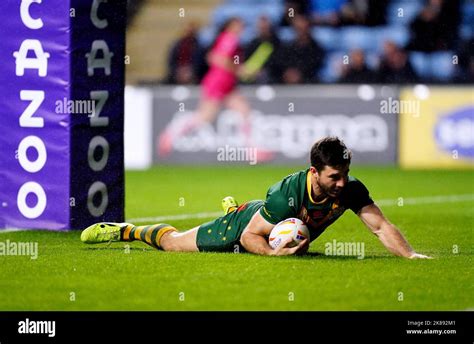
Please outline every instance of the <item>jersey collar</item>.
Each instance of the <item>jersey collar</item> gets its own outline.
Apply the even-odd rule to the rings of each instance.
[[[309,198],[310,202],[314,204],[320,204],[324,203],[327,199],[327,197],[323,199],[323,200],[319,202],[315,202],[313,198],[312,197],[312,193],[311,176],[310,172],[308,169],[306,180],[307,191]]]

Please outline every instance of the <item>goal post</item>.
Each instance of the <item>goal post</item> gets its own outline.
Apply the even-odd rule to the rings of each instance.
[[[53,230],[83,228],[92,223],[102,221],[124,221],[124,152],[123,143],[126,0],[22,0],[18,1],[5,1],[0,4],[0,30],[2,38],[0,53],[0,171],[0,228],[48,229]]]

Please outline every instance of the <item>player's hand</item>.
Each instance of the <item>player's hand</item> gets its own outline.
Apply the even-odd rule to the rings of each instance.
[[[310,243],[311,242],[307,239],[305,239],[297,246],[300,246],[301,247],[297,250],[295,254],[299,255],[303,255],[306,254],[309,249]],[[303,244],[302,245],[302,246],[299,245]]]
[[[298,245],[293,247],[289,247],[289,246],[293,240],[292,238],[289,238],[285,241],[273,251],[273,255],[279,256],[290,255],[296,254],[296,253],[304,250],[308,243],[308,240],[306,239],[302,241]]]
[[[408,258],[411,259],[432,259],[434,258],[426,255],[425,255],[414,252],[414,253],[409,256]]]

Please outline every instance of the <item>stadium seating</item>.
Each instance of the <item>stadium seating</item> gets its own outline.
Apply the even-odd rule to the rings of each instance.
[[[312,28],[312,35],[315,40],[326,52],[325,60],[321,69],[318,74],[319,78],[322,82],[333,82],[337,80],[340,73],[339,66],[342,56],[357,48],[365,51],[367,64],[371,68],[376,69],[380,59],[380,54],[386,41],[392,41],[400,47],[405,47],[410,39],[410,24],[424,6],[425,0],[392,0],[389,4],[387,11],[387,25],[375,27],[353,26],[336,27],[318,26]],[[278,25],[284,13],[284,0],[227,0],[213,10],[211,25],[201,30],[199,37],[201,44],[206,47],[213,42],[219,27],[230,17],[237,16],[245,20],[248,27],[241,38],[241,44],[249,43],[256,33],[256,23],[259,17],[264,16],[268,17],[274,25]],[[449,81],[455,73],[455,66],[452,62],[452,52],[438,52],[431,54],[416,52],[409,53],[409,59],[416,72],[421,78],[432,81]],[[462,22],[460,28],[460,38],[467,39],[474,36],[474,2],[466,1],[462,6]],[[277,27],[276,32],[281,41],[288,42],[294,39],[296,35],[292,27]]]
[[[453,62],[453,57],[454,53],[451,51],[445,51],[441,52],[428,53],[416,52],[410,52],[409,59],[416,73],[421,77],[429,81],[449,81],[454,75],[455,70]]]
[[[412,66],[419,77],[424,78],[429,78],[431,73],[430,74],[430,69],[431,69],[429,61],[428,54],[427,54],[420,52],[411,52],[409,55],[409,60]]]
[[[344,56],[348,54],[343,51],[334,51],[336,52],[331,52],[326,55],[326,58],[321,69],[318,74],[319,80],[326,83],[330,83],[335,82],[340,78],[342,69],[342,63]]]
[[[390,3],[387,10],[387,20],[390,25],[399,25],[408,26],[410,23],[416,16],[423,7],[423,1],[415,0],[398,0]]]
[[[465,2],[462,7],[462,20],[460,30],[460,34],[461,38],[467,40],[473,37],[474,35],[474,2],[472,1],[465,1]]]
[[[384,41],[392,41],[398,45],[403,47],[408,43],[409,37],[409,32],[406,27],[398,26],[393,26],[370,28],[359,26],[349,26],[344,28],[316,27],[312,28],[312,36],[322,48],[328,51],[349,50],[357,48],[370,52],[381,51]],[[295,38],[295,31],[290,27],[280,27],[277,32],[279,38],[285,42],[290,41]]]
[[[431,74],[432,78],[436,81],[449,81],[453,77],[454,71],[453,57],[454,53],[451,51],[445,51],[441,52],[437,52],[431,53]]]
[[[377,37],[378,45],[377,50],[380,51],[385,41],[391,41],[397,44],[398,46],[403,47],[408,44],[410,38],[410,34],[409,29],[405,26],[395,26],[391,25],[385,27],[375,28],[375,33],[374,33]]]
[[[339,30],[334,28],[326,27],[314,27],[312,30],[312,35],[313,37],[323,49],[332,51],[333,50],[338,50],[340,47],[339,34]]]
[[[215,38],[217,33],[217,31],[216,27],[212,26],[208,26],[204,28],[202,28],[199,32],[198,37],[199,43],[202,47],[206,48],[210,46]]]
[[[259,17],[264,15],[270,19],[274,25],[278,24],[283,11],[283,6],[277,2],[260,2],[256,4],[252,4],[230,3],[219,6],[213,11],[212,20],[213,25],[219,27],[232,17],[239,17],[245,21],[250,26],[254,26]]]
[[[341,44],[340,48],[346,50],[350,50],[358,48],[364,50],[377,50],[377,38],[374,39],[374,32],[371,28],[360,26],[350,26],[341,28],[339,32],[339,41]]]

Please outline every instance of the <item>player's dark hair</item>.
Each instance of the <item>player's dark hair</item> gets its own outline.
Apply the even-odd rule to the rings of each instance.
[[[320,172],[327,166],[337,168],[349,165],[351,161],[352,155],[351,151],[347,148],[345,144],[337,137],[326,137],[321,139],[314,144],[311,149],[310,156],[311,165],[316,168],[317,171]]]

